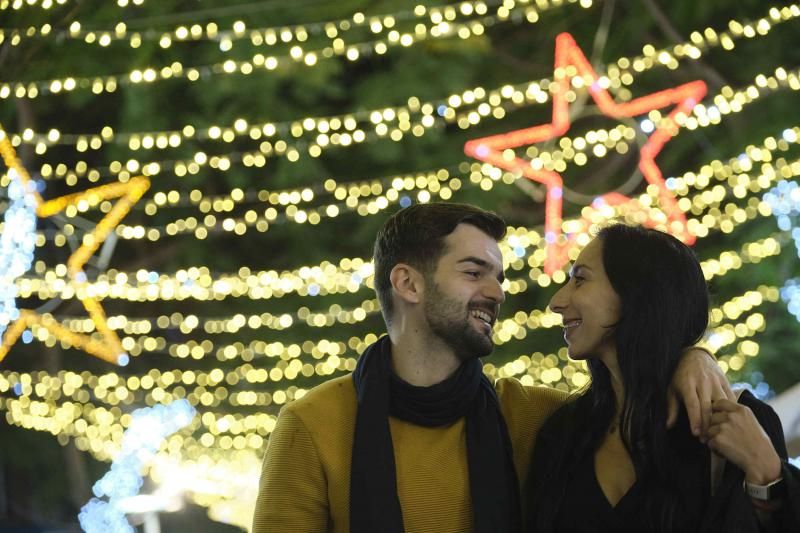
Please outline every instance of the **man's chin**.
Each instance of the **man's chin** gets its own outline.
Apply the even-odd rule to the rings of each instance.
[[[491,338],[483,336],[481,339],[476,339],[470,343],[470,354],[466,359],[487,357],[489,355],[493,352],[494,344]]]

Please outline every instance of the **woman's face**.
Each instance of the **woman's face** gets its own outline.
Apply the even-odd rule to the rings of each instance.
[[[616,359],[614,328],[620,318],[620,301],[605,272],[602,257],[602,240],[597,238],[586,246],[572,266],[568,282],[552,297],[549,306],[552,311],[561,315],[564,327],[564,337],[568,346],[569,356],[573,359],[601,358],[607,365]]]

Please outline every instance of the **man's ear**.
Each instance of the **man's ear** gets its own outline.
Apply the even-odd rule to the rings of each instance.
[[[424,278],[419,271],[409,265],[402,263],[398,263],[392,269],[389,276],[391,284],[395,294],[407,303],[420,303],[424,294]]]

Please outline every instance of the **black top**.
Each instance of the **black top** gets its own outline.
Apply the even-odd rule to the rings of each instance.
[[[643,494],[652,489],[644,480],[637,480],[615,506],[611,505],[601,488],[595,470],[593,454],[586,454],[576,467],[566,485],[566,505],[561,505],[556,518],[556,531],[587,533],[617,532],[622,533],[638,533],[652,529],[648,522],[649,513],[644,507]],[[670,446],[681,451],[681,470],[686,481],[680,520],[681,530],[694,531],[699,527],[710,490],[710,463],[708,450],[690,433],[687,420],[683,419],[669,433]]]
[[[678,478],[681,482],[679,507],[675,517],[675,532],[767,532],[800,533],[800,471],[787,463],[787,454],[779,419],[771,408],[745,391],[739,401],[751,409],[769,436],[783,462],[782,474],[788,489],[781,511],[772,513],[772,524],[761,528],[752,504],[742,489],[743,472],[730,462],[726,462],[722,480],[711,497],[710,450],[691,434],[685,414],[668,434],[669,446],[680,457]],[[533,533],[637,533],[653,531],[652,514],[645,508],[643,496],[663,488],[638,479],[616,506],[612,506],[603,493],[596,476],[593,452],[574,460],[567,479],[559,479],[564,494],[554,504],[557,508],[552,529],[541,531],[534,525],[533,514],[528,515],[527,531]],[[566,406],[553,414],[539,433],[532,460],[527,489],[529,498],[541,490],[549,491],[551,487],[538,486],[536,473],[552,469],[569,445],[559,434],[560,418],[575,416],[574,410]],[[535,505],[528,499],[528,512],[535,513]]]
[[[556,530],[580,533],[593,533],[609,531],[630,532],[643,530],[643,519],[641,511],[642,484],[637,481],[614,507],[608,501],[598,482],[592,457],[587,456],[578,467],[573,478],[568,481],[566,491],[569,501],[580,502],[580,512],[577,505],[561,506],[556,518]]]

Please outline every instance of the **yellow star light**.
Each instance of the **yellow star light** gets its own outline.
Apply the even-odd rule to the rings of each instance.
[[[4,359],[13,345],[25,330],[35,325],[46,330],[60,340],[66,341],[76,348],[110,363],[126,364],[128,358],[116,333],[109,328],[103,308],[97,300],[89,295],[87,278],[83,270],[85,264],[134,205],[150,187],[148,177],[138,176],[124,183],[120,182],[101,186],[45,201],[36,192],[37,216],[44,218],[58,214],[72,205],[80,209],[94,207],[104,200],[119,198],[112,208],[98,223],[92,231],[84,236],[82,244],[67,260],[68,275],[75,288],[76,297],[80,300],[95,325],[97,335],[92,336],[73,332],[50,316],[26,309],[20,310],[19,318],[8,326],[0,346],[0,362]],[[20,179],[24,185],[30,181],[30,177],[18,158],[8,137],[0,124],[0,153],[7,167],[14,172],[10,179]]]

